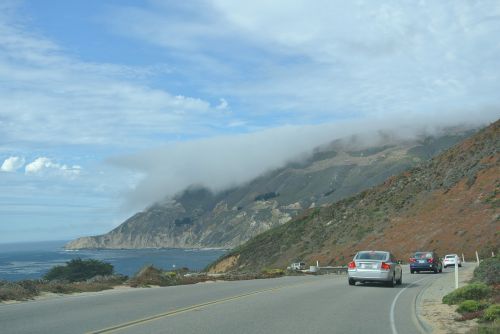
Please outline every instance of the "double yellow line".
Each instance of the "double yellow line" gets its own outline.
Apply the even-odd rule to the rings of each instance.
[[[170,317],[172,316],[202,308],[211,305],[219,304],[234,300],[235,300],[262,293],[276,291],[288,287],[293,287],[309,283],[315,282],[315,280],[289,285],[284,285],[272,288],[254,291],[238,295],[211,301],[190,306],[183,308],[178,309],[144,318],[120,324],[103,329],[95,331],[88,332],[87,334],[91,334],[112,333],[117,331],[123,329],[137,325],[142,324],[162,318]]]

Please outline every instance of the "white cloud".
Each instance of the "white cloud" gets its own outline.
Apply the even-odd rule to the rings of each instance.
[[[63,164],[55,163],[50,159],[46,157],[39,157],[32,162],[26,165],[25,170],[26,174],[51,175],[55,175],[67,177],[73,177],[77,176],[81,173],[82,167],[77,165],[69,166]]]
[[[229,105],[226,99],[222,98],[219,99],[220,101],[219,105],[216,106],[216,109],[221,110],[226,110],[229,106]]]
[[[20,168],[25,164],[25,159],[21,157],[13,156],[12,156],[6,159],[5,160],[0,168],[0,171],[9,172],[14,172]]]
[[[499,90],[500,44],[493,43],[500,28],[500,2],[486,1],[478,5],[473,2],[439,1],[402,2],[382,1],[265,1],[237,2],[226,0],[206,0],[183,6],[164,5],[160,2],[152,2],[150,8],[117,8],[110,20],[114,31],[175,51],[185,60],[184,66],[190,69],[191,77],[207,77],[204,88],[246,103],[240,107],[251,117],[260,117],[277,121],[292,118],[298,122],[318,121],[343,117],[390,117],[402,113],[419,113],[424,118],[446,111],[464,109],[474,110],[500,106]],[[212,80],[219,77],[217,72],[223,73],[222,80]]]
[[[0,84],[0,142],[18,142],[21,135],[25,143],[73,144],[102,145],[125,144],[122,138],[127,138],[126,144],[131,147],[143,147],[155,141],[150,138],[166,135],[198,135],[210,132],[215,122],[224,122],[225,115],[219,112],[206,101],[200,98],[172,93],[158,86],[147,85],[147,79],[154,75],[161,75],[165,74],[160,65],[153,65],[142,68],[113,64],[84,62],[67,55],[61,47],[43,36],[26,31],[16,20],[17,15],[4,15],[0,14],[0,76],[3,80]]]

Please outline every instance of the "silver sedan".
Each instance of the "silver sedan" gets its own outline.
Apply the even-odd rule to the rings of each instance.
[[[399,263],[391,253],[386,251],[360,251],[355,256],[352,262],[348,263],[348,279],[349,285],[355,285],[357,281],[362,283],[369,282],[382,282],[389,286],[393,287],[397,284],[402,284],[402,269]]]

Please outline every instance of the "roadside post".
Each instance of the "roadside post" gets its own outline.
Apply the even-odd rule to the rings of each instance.
[[[477,264],[479,267],[480,262],[477,250],[475,253],[476,254]]]
[[[462,262],[465,263],[465,258],[463,252],[462,255]]]
[[[454,267],[455,269],[455,289],[458,289],[458,265],[459,257],[457,256],[456,255]]]

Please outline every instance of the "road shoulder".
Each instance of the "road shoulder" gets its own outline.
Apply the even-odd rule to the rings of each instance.
[[[418,298],[417,303],[417,316],[424,325],[424,327],[429,333],[438,334],[444,334],[453,333],[462,334],[467,333],[473,328],[478,326],[476,320],[462,321],[459,322],[454,320],[458,314],[455,312],[456,306],[447,305],[442,303],[442,297],[454,290],[455,284],[453,268],[448,268],[446,274],[440,274],[440,277],[432,281],[422,292]],[[464,286],[472,277],[475,263],[467,263],[461,268],[459,268],[459,287]]]

